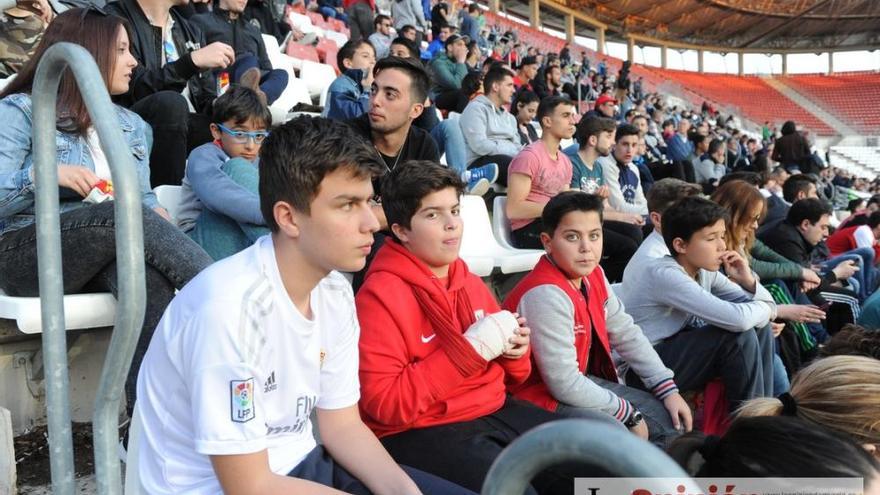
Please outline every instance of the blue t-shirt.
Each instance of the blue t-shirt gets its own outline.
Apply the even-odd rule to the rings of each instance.
[[[580,146],[576,143],[562,150],[572,161],[572,180],[570,186],[573,189],[578,189],[588,193],[593,193],[604,184],[601,164],[597,162],[593,164],[591,169],[584,163],[578,153]]]

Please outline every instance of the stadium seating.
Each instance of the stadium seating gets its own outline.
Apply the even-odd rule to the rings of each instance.
[[[782,123],[779,120],[793,120],[807,129],[821,136],[831,136],[836,134],[832,128],[770,86],[759,77],[721,74],[710,74],[676,70],[654,69],[655,72],[662,74],[697,93],[718,106],[724,105],[737,108],[744,115],[757,123],[768,121],[774,124]]]
[[[461,242],[460,255],[470,266],[483,258],[493,259],[493,266],[506,274],[517,273],[531,270],[543,254],[542,250],[528,250],[508,248],[501,245],[495,237],[484,199],[478,196],[464,195],[461,200],[461,214],[464,224],[464,230]],[[504,216],[503,211],[494,211],[495,216]],[[505,216],[501,221],[510,224]]]
[[[70,330],[106,327],[112,327],[114,324],[116,301],[113,295],[109,293],[70,294],[64,297],[65,329]],[[0,290],[0,319],[14,320],[20,332],[28,334],[37,334],[42,332],[41,306],[39,297],[13,297]]]
[[[802,95],[808,98],[831,114],[837,116],[860,133],[871,135],[880,135],[880,113],[875,105],[865,103],[880,101],[880,73],[851,73],[849,74],[821,75],[802,75],[783,77],[781,81]]]

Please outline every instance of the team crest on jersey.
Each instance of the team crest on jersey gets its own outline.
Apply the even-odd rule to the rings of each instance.
[[[474,311],[475,318],[477,321],[482,319],[485,315],[485,313],[483,309],[479,309]]]
[[[322,348],[320,351],[319,357],[320,363],[320,368],[322,368],[325,360],[326,355],[326,351]]]
[[[255,416],[254,393],[254,378],[249,378],[245,380],[234,380],[230,381],[231,406],[231,417],[232,421],[242,423],[252,420]]]

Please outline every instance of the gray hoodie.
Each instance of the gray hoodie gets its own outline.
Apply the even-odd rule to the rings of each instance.
[[[492,101],[484,95],[480,95],[469,103],[460,117],[460,124],[467,146],[467,163],[469,164],[481,157],[491,155],[500,155],[515,156],[523,147],[518,133],[516,119],[513,115],[502,108],[496,107]]]
[[[418,0],[396,0],[392,2],[391,12],[395,23],[395,29],[399,31],[403,27],[407,25],[412,25],[417,31],[424,32],[427,30],[427,24],[421,2]]]

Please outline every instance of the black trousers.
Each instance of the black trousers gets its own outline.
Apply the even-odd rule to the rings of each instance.
[[[142,117],[153,129],[153,143],[150,157],[151,183],[152,187],[168,184],[173,185],[180,185],[184,176],[186,162],[189,152],[196,147],[213,140],[210,131],[210,116],[190,112],[186,100],[181,94],[173,91],[161,91],[140,100],[129,108]]]
[[[508,398],[502,408],[493,413],[470,421],[410,430],[383,438],[381,442],[397,462],[435,475],[471,490],[479,492],[486,475],[493,462],[503,449],[521,435],[534,427],[562,418],[554,413],[517,399]],[[602,470],[584,465],[567,464],[552,467],[537,475],[532,481],[528,494],[572,494],[574,477],[603,476]]]
[[[499,170],[499,174],[496,182],[502,186],[507,187],[508,173],[508,167],[513,158],[512,156],[504,155],[487,155],[474,160],[467,168],[474,168],[489,164],[490,163],[497,163]]]
[[[637,226],[623,222],[613,221],[604,221],[603,226],[603,251],[600,265],[611,283],[622,281],[623,272],[627,264],[637,250],[642,240],[641,229]],[[516,247],[522,249],[544,249],[539,237],[543,229],[541,220],[537,219],[525,226],[511,232],[512,239]]]

